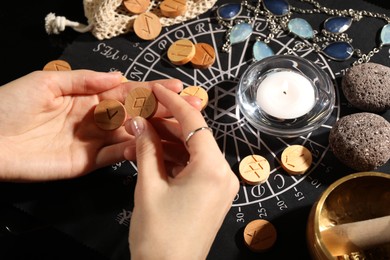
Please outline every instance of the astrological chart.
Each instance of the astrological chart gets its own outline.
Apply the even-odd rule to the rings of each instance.
[[[313,132],[303,136],[288,139],[271,136],[262,133],[251,125],[242,114],[237,104],[237,87],[240,77],[253,61],[251,51],[254,41],[249,40],[243,43],[233,45],[229,53],[222,52],[221,48],[225,38],[226,28],[218,24],[215,18],[209,17],[193,20],[162,33],[155,41],[140,45],[138,53],[124,73],[129,80],[146,81],[163,78],[175,77],[183,81],[184,87],[191,86],[200,86],[208,92],[209,102],[203,113],[207,123],[213,129],[214,137],[234,170],[238,173],[238,164],[245,156],[255,154],[265,157],[271,164],[271,176],[265,184],[252,186],[242,183],[240,191],[233,202],[232,208],[236,213],[237,221],[246,222],[246,208],[257,208],[263,217],[271,217],[283,212],[283,208],[289,208],[288,203],[282,197],[295,197],[297,203],[306,199],[304,190],[308,188],[320,191],[322,186],[321,175],[330,171],[332,166],[323,160],[329,150],[326,136],[334,123],[339,118],[340,101],[337,93],[336,104],[332,115],[326,123]],[[172,64],[167,57],[166,52],[171,44],[182,38],[188,39],[195,43],[205,42],[211,44],[216,51],[217,58],[213,66],[207,69],[195,69],[189,64],[178,66]],[[280,155],[285,148],[293,144],[305,145],[313,154],[313,164],[307,173],[301,176],[291,176],[284,172],[280,165]],[[295,55],[304,57],[314,62],[331,76],[335,85],[335,75],[326,58],[308,48],[291,53]],[[295,46],[298,40],[286,35],[278,35],[272,42],[271,46],[281,55],[285,54]],[[265,21],[259,20],[255,25],[255,34],[261,34]],[[280,208],[276,212],[273,208]]]

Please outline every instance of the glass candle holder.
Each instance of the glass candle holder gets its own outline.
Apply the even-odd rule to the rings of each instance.
[[[335,91],[333,83],[329,76],[326,72],[310,61],[301,57],[290,55],[275,55],[263,59],[249,66],[240,79],[238,86],[237,96],[239,108],[241,112],[251,125],[262,132],[271,135],[288,138],[296,137],[313,131],[322,125],[328,119],[332,112],[335,102]]]

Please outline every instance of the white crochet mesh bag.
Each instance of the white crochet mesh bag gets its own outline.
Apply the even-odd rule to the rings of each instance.
[[[88,20],[88,25],[82,24],[78,22],[70,21],[62,16],[57,16],[53,13],[49,13],[45,18],[45,29],[48,34],[58,34],[68,26],[79,32],[86,32],[90,31],[96,38],[100,40],[113,38],[113,37],[133,31],[133,24],[134,20],[138,15],[130,14],[123,5],[123,0],[83,0],[84,11],[85,15]],[[168,18],[163,16],[159,9],[159,4],[163,1],[151,0],[148,10],[158,16],[163,27],[183,22],[194,18],[204,13],[213,7],[217,0],[187,0],[187,10],[185,14],[174,18]]]

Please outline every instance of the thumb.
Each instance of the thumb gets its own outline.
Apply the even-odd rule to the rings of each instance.
[[[152,125],[144,118],[138,116],[126,122],[126,130],[134,134],[136,142],[136,156],[138,172],[138,177],[137,184],[145,188],[149,186],[154,187],[160,182],[167,182],[167,176],[164,165],[163,152],[161,140]],[[153,186],[149,184],[153,182]]]

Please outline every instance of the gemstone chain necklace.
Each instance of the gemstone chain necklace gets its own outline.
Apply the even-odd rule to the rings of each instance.
[[[221,50],[225,52],[230,52],[232,45],[245,41],[252,35],[255,22],[261,16],[265,18],[269,34],[263,39],[256,37],[256,41],[253,47],[253,59],[257,61],[263,58],[274,55],[273,51],[268,45],[274,37],[282,32],[288,32],[304,40],[296,43],[293,47],[288,50],[289,55],[300,49],[310,47],[315,51],[323,54],[329,58],[338,61],[344,61],[350,59],[354,54],[358,59],[352,64],[355,65],[367,62],[386,45],[390,45],[390,18],[384,14],[372,12],[349,9],[342,10],[336,9],[332,9],[322,6],[318,1],[312,0],[300,0],[301,2],[311,4],[314,9],[306,9],[290,6],[286,0],[260,0],[255,4],[251,4],[245,0],[240,3],[230,3],[222,5],[217,9],[217,19],[219,23],[227,28],[226,37],[226,41]],[[353,22],[359,21],[365,17],[377,18],[383,20],[387,23],[381,29],[379,46],[374,48],[364,55],[360,49],[355,49],[352,45],[352,40],[346,32]],[[304,18],[291,18],[293,13],[306,14],[325,14],[331,16],[323,22],[323,29],[319,32],[313,30],[310,24]],[[243,19],[237,18],[245,8],[251,16]]]

